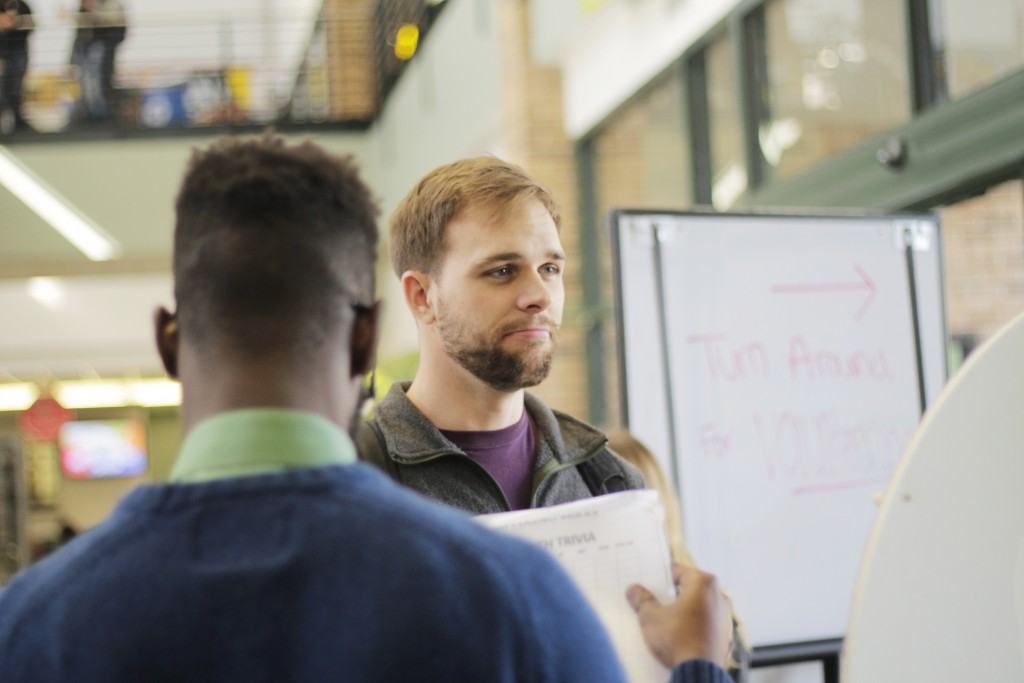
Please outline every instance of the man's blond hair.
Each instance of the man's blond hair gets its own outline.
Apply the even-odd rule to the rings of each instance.
[[[546,208],[559,230],[561,225],[560,210],[551,192],[532,178],[520,167],[492,156],[481,156],[461,160],[436,168],[420,179],[398,205],[390,217],[388,246],[392,265],[398,277],[410,269],[432,274],[440,265],[446,250],[446,230],[451,221],[467,208],[481,208],[488,212],[490,221],[500,220],[527,200],[537,200]]]

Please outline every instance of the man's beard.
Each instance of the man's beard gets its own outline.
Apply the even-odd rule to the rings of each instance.
[[[509,392],[537,385],[547,377],[550,371],[554,349],[557,345],[556,330],[553,325],[542,323],[549,331],[551,343],[549,349],[542,351],[529,348],[520,354],[513,354],[500,348],[500,343],[506,333],[520,329],[522,325],[501,329],[495,341],[489,341],[484,334],[473,334],[457,320],[451,320],[439,310],[438,321],[438,331],[447,355],[472,374],[496,390]],[[534,322],[526,326],[535,326]]]

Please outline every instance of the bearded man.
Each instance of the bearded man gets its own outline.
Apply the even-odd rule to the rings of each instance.
[[[391,474],[399,482],[429,497],[476,514],[554,505],[605,493],[644,487],[640,472],[607,449],[606,436],[589,425],[551,409],[524,389],[539,384],[549,373],[563,312],[565,255],[559,238],[560,211],[551,193],[518,167],[493,157],[477,157],[444,165],[425,175],[399,204],[389,222],[389,252],[408,306],[418,323],[420,362],[413,382],[395,384],[360,430],[357,441],[361,457]]]

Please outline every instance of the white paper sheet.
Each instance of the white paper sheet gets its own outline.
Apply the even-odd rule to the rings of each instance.
[[[656,491],[637,490],[606,495],[551,507],[480,516],[476,518],[487,526],[536,542],[554,554],[590,602],[604,625],[621,660],[631,683],[663,683],[670,679],[670,672],[655,659],[644,643],[636,616],[625,598],[626,587],[634,583],[642,584],[664,603],[674,599],[675,589],[672,578],[670,553],[664,529],[664,512]]]

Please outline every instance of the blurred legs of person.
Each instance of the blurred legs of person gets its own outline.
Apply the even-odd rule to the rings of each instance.
[[[0,82],[2,82],[2,94],[0,100],[6,121],[12,130],[31,128],[23,115],[23,84],[28,64],[28,53],[15,53],[7,56],[3,60],[2,75],[0,75]],[[3,128],[4,132],[9,132],[5,124]]]
[[[108,47],[103,41],[93,41],[86,46],[84,52],[81,77],[82,95],[85,106],[85,119],[89,121],[104,121],[109,118],[110,112],[104,80],[104,66],[108,60]],[[113,61],[111,56],[108,61]]]

